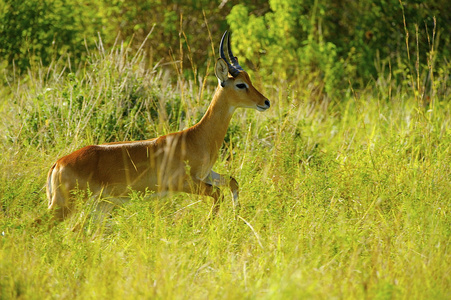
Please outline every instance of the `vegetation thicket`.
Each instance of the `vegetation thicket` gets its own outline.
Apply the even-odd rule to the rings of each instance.
[[[0,265],[0,299],[172,298],[279,299],[301,298],[390,299],[451,299],[451,154],[451,110],[449,46],[449,12],[445,2],[351,1],[241,1],[239,5],[226,1],[77,1],[0,1],[0,116]],[[220,36],[230,26],[235,51],[242,66],[251,71],[252,82],[271,100],[272,107],[264,113],[246,110],[236,111],[214,170],[234,176],[240,184],[240,210],[232,210],[231,196],[227,194],[216,218],[208,218],[212,200],[184,193],[156,199],[130,189],[130,203],[116,209],[102,225],[91,221],[92,209],[80,204],[80,212],[74,218],[52,228],[45,226],[47,203],[44,186],[50,165],[58,158],[88,144],[150,138],[186,128],[196,123],[206,110],[217,84],[212,71]],[[69,229],[80,220],[84,228],[75,234]],[[40,216],[45,224],[32,222]]]
[[[249,68],[255,69],[267,80],[291,80],[295,77],[302,77],[302,81],[312,85],[323,95],[345,90],[351,80],[352,86],[361,88],[383,76],[391,74],[398,84],[404,79],[403,74],[418,70],[422,73],[428,73],[431,65],[435,66],[435,72],[440,72],[449,67],[451,43],[447,30],[451,27],[451,13],[446,0],[416,1],[385,0],[381,1],[276,0],[243,0],[237,5],[232,1],[217,0],[213,1],[151,1],[147,0],[117,1],[94,0],[89,2],[77,0],[25,0],[21,1],[3,0],[0,4],[0,63],[10,69],[15,68],[24,73],[33,62],[47,66],[62,55],[67,55],[74,67],[89,59],[89,50],[94,48],[100,35],[107,50],[120,40],[130,44],[129,51],[136,52],[154,26],[153,34],[146,44],[148,68],[160,61],[167,63],[176,60],[182,60],[184,75],[196,79],[199,71],[203,72],[214,60],[215,56],[210,46],[211,40],[207,34],[207,23],[213,33],[222,32],[228,28],[232,29],[237,40],[235,52]],[[423,76],[429,89],[432,80],[430,74]],[[275,68],[279,76],[270,76]]]

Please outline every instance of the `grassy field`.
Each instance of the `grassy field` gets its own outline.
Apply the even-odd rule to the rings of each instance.
[[[126,49],[117,46],[112,52],[94,51],[89,64],[75,69],[58,60],[48,68],[34,66],[25,78],[4,73],[5,82],[0,91],[0,128],[2,152],[0,158],[0,299],[47,299],[126,299],[216,299],[451,299],[451,293],[451,141],[450,90],[446,83],[449,73],[434,79],[430,94],[423,98],[416,79],[398,83],[389,77],[372,83],[363,91],[348,90],[341,98],[312,100],[312,87],[282,82],[272,86],[254,76],[254,82],[272,102],[272,108],[264,113],[240,109],[234,116],[215,170],[235,177],[240,184],[240,210],[234,212],[228,192],[217,217],[210,220],[211,199],[182,194],[161,198],[150,198],[132,191],[130,204],[117,209],[100,229],[84,214],[50,229],[32,224],[34,219],[46,214],[47,204],[44,187],[47,173],[55,159],[91,143],[149,138],[188,127],[198,121],[207,108],[216,84],[213,74],[189,80],[146,65],[142,56],[128,57]],[[77,218],[85,218],[85,228],[75,234],[70,229]]]

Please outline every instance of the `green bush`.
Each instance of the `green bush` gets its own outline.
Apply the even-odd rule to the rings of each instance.
[[[171,63],[181,75],[197,80],[199,71],[204,72],[217,56],[217,44],[224,30],[230,28],[233,32],[233,46],[243,65],[249,70],[257,68],[265,80],[285,80],[309,86],[318,94],[332,95],[340,90],[340,95],[351,83],[354,88],[364,87],[371,81],[389,75],[399,83],[409,82],[412,86],[420,76],[426,78],[425,89],[431,86],[432,77],[446,73],[450,63],[446,60],[450,55],[450,37],[447,31],[450,26],[451,14],[446,2],[442,0],[406,2],[401,4],[399,0],[343,1],[313,0],[245,0],[236,5],[230,1],[206,1],[182,0],[167,2],[144,0],[120,1],[93,0],[89,2],[78,0],[25,0],[21,1],[3,0],[0,4],[0,65],[23,72],[32,64],[41,63],[46,67],[55,59],[70,57],[72,64],[89,60],[89,49],[95,48],[96,41],[100,35],[107,50],[115,44],[125,43],[131,53],[135,53],[146,41],[143,48],[146,52],[147,65],[152,67],[158,62]]]
[[[169,62],[181,59],[186,66],[195,71],[197,66],[206,67],[208,59],[217,55],[210,52],[211,42],[208,37],[207,23],[214,35],[215,43],[226,26],[225,18],[233,4],[219,0],[211,1],[198,1],[188,0],[166,3],[159,1],[140,0],[124,1],[96,0],[92,1],[72,0],[1,0],[0,5],[0,61],[12,68],[13,63],[18,70],[24,72],[32,63],[41,63],[47,67],[53,59],[65,54],[69,55],[73,63],[86,61],[89,49],[95,48],[95,43],[100,34],[106,49],[111,48],[116,43],[124,42],[129,43],[130,51],[137,51],[146,39],[149,32],[155,26],[154,32],[145,47],[148,53],[149,65],[154,66],[153,60]],[[243,1],[248,5],[258,1]],[[185,33],[181,34],[182,29]]]
[[[46,66],[64,54],[68,54],[74,63],[86,58],[87,47],[92,48],[99,33],[108,39],[109,33],[104,27],[108,19],[103,15],[102,2],[98,0],[89,2],[78,0],[24,0],[20,1],[10,0],[0,1],[0,60],[6,60],[9,67],[13,64],[21,71],[25,71],[32,63],[41,63]]]
[[[356,87],[363,87],[371,80],[376,79],[381,73],[377,64],[389,64],[395,69],[407,73],[428,72],[434,61],[442,61],[450,55],[450,37],[446,33],[451,15],[449,10],[444,9],[445,4],[438,1],[426,3],[406,3],[400,4],[398,0],[378,1],[342,1],[338,2],[322,0],[269,0],[270,10],[260,16],[243,4],[234,6],[227,20],[234,34],[234,39],[241,41],[236,46],[238,56],[243,57],[245,62],[251,63],[270,78],[276,69],[277,78],[301,78],[313,83],[329,93],[336,89],[340,90],[351,82]],[[403,80],[402,75],[396,79]]]
[[[191,107],[189,116],[183,114],[187,107],[199,93],[182,86],[184,98],[171,87],[171,82],[164,72],[145,68],[146,64],[142,52],[132,57],[128,56],[126,47],[113,47],[112,51],[107,52],[100,48],[91,52],[90,60],[81,68],[74,72],[66,73],[62,72],[65,68],[64,62],[54,62],[52,68],[40,68],[39,73],[33,68],[25,80],[22,89],[28,91],[18,96],[11,93],[12,102],[7,109],[15,120],[9,120],[7,128],[4,134],[8,143],[46,149],[57,146],[70,147],[78,147],[81,140],[85,140],[89,143],[98,143],[134,139],[148,139],[169,131],[175,131],[186,122],[192,122],[200,118],[203,107]],[[48,75],[42,78],[42,72]]]

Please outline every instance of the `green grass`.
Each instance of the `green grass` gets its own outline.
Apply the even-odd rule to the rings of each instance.
[[[377,82],[363,91],[350,91],[342,98],[315,102],[309,100],[310,88],[294,88],[283,82],[277,87],[263,86],[262,90],[272,101],[272,108],[264,113],[240,110],[233,118],[222,154],[215,167],[217,171],[235,176],[240,184],[241,209],[234,214],[228,192],[217,217],[208,219],[212,199],[184,194],[158,199],[132,193],[130,204],[115,210],[112,217],[100,229],[87,220],[85,229],[77,233],[70,231],[72,219],[51,229],[33,225],[33,219],[46,214],[45,182],[48,169],[56,159],[84,145],[107,141],[149,138],[193,125],[207,108],[216,83],[213,74],[207,74],[207,86],[180,78],[173,85],[166,72],[147,70],[141,56],[128,58],[125,50],[117,49],[108,53],[101,51],[93,56],[91,63],[70,73],[62,72],[63,62],[57,62],[50,68],[34,67],[28,77],[20,80],[11,76],[0,92],[1,132],[0,185],[1,203],[0,222],[0,299],[38,299],[47,298],[84,299],[96,298],[129,299],[143,298],[266,299],[363,299],[451,299],[451,210],[451,142],[450,91],[442,84],[428,103],[421,101],[416,89],[403,84]]]

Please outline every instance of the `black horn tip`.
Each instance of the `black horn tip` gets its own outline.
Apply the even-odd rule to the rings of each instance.
[[[237,59],[233,54],[231,50],[230,41],[230,32],[226,30],[223,35],[221,39],[219,50],[220,58],[224,59],[227,64],[230,74],[234,77],[235,77],[243,70],[239,64],[238,65]],[[228,59],[226,55],[224,52],[224,43],[227,38],[227,54],[229,58]]]
[[[237,57],[235,57],[232,51],[231,47],[230,34],[229,35],[227,40],[228,48],[228,53],[232,66],[236,68],[238,70],[243,70],[241,66],[239,64],[237,60]]]

